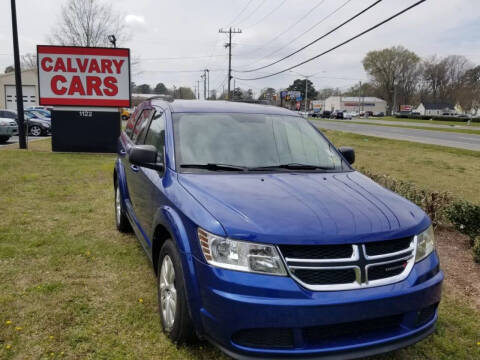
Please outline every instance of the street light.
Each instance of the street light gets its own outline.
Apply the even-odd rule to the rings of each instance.
[[[111,34],[113,35],[108,35],[108,39],[113,46],[115,49],[116,47],[116,43],[117,39],[116,39],[115,35]]]

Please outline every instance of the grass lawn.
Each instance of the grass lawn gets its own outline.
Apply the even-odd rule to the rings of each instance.
[[[213,359],[226,359],[221,353],[205,342],[178,349],[161,334],[157,304],[155,277],[146,256],[133,235],[122,235],[116,231],[114,223],[112,176],[114,155],[60,154],[48,152],[49,140],[32,143],[30,152],[11,149],[0,150],[0,274],[0,359],[170,359],[174,360]],[[423,342],[407,349],[376,358],[384,360],[436,359],[480,359],[480,314],[462,300],[449,293],[448,286],[440,310],[440,320],[436,334]],[[472,175],[466,164],[478,158],[469,153],[447,151],[415,145],[416,150],[401,144],[390,144],[380,153],[382,144],[377,144],[372,138],[358,137],[329,132],[329,136],[337,143],[357,146],[359,162],[376,170],[401,170],[397,165],[400,160],[414,177],[421,166],[411,160],[402,160],[403,156],[409,158],[421,152],[433,158],[437,152],[449,164],[459,163],[446,173],[457,174],[457,166],[465,165],[465,174],[471,179]],[[421,178],[423,183],[428,184],[427,172],[438,164],[425,164]],[[386,157],[391,158],[392,167],[379,166]],[[430,176],[433,185],[442,188],[434,176]]]
[[[386,117],[374,117],[370,119],[377,120],[385,120],[395,122],[410,122],[414,124],[425,124],[446,125],[450,125],[452,126],[457,125],[468,126],[468,122],[466,120],[457,122],[455,121],[450,121],[430,120],[410,119],[406,118]],[[476,122],[471,122],[469,126],[476,127],[480,127],[480,123]]]
[[[474,129],[476,128],[470,129],[441,128],[429,127],[421,126],[421,124],[416,123],[412,123],[412,125],[397,124],[393,121],[391,125],[390,124],[370,123],[360,121],[350,120],[321,119],[324,120],[340,123],[356,124],[365,125],[375,126],[392,127],[406,128],[413,129],[434,131],[449,132],[471,134],[476,135],[480,135],[480,128]],[[314,121],[319,119],[312,118],[310,119]],[[413,126],[418,124],[419,126]]]
[[[480,152],[411,142],[387,139],[324,129],[323,131],[330,140],[337,146],[352,146],[356,151],[356,167],[364,167],[376,173],[391,175],[398,179],[411,181],[424,188],[439,191],[448,191],[460,198],[464,198],[480,204]]]

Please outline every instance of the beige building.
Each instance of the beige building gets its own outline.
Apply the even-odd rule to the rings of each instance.
[[[386,101],[375,97],[355,97],[335,96],[331,96],[325,100],[325,104],[324,109],[328,111],[336,111],[334,110],[352,112],[352,111],[361,112],[371,112],[375,115],[382,114],[380,113],[386,114],[387,109],[387,105]]]
[[[10,72],[12,73],[0,74],[0,109],[9,109],[16,110],[17,106],[16,101],[15,72]],[[38,106],[38,80],[37,69],[28,70],[22,71],[22,86],[24,107],[27,108],[33,106]]]

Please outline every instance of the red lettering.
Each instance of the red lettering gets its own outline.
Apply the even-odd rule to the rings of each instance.
[[[54,70],[52,71],[57,72],[59,71],[66,72],[65,64],[64,63],[62,58],[57,58],[56,62],[55,63]]]
[[[41,66],[43,70],[48,72],[52,71],[53,67],[52,65],[47,66],[47,62],[51,63],[53,62],[52,58],[48,57],[44,57],[41,62]]]
[[[73,95],[76,93],[83,96],[85,95],[85,91],[82,84],[81,79],[79,76],[73,76],[71,82],[70,89],[69,87],[68,95]]]
[[[82,73],[86,72],[86,71],[88,64],[88,59],[84,59],[76,58],[77,65],[81,73],[82,71]],[[82,61],[83,59],[83,63]]]
[[[92,95],[94,91],[97,96],[101,96],[103,95],[101,90],[100,87],[102,83],[101,78],[97,76],[87,76],[86,79],[87,84],[86,85],[87,91],[87,95]]]
[[[104,79],[104,84],[105,88],[104,91],[105,95],[110,96],[114,96],[118,94],[117,79],[114,77],[109,76]]]
[[[113,60],[113,63],[116,68],[116,73],[119,74],[120,74],[121,70],[121,68],[123,64],[126,61],[124,60]]]
[[[77,69],[73,67],[72,66],[72,60],[71,58],[67,58],[67,71],[70,72],[77,72]]]
[[[63,95],[67,92],[67,88],[65,87],[58,88],[58,82],[66,83],[67,82],[66,78],[62,75],[56,75],[52,77],[51,82],[51,90],[57,95]],[[46,70],[49,71],[51,70]]]
[[[95,60],[97,59],[91,59],[90,64],[88,71],[88,73],[97,72],[95,73],[100,73],[100,69],[97,61]]]
[[[107,72],[111,74],[112,72],[112,68],[111,70],[112,65],[112,61],[108,59],[102,59],[101,62],[101,71],[102,73],[106,73]]]

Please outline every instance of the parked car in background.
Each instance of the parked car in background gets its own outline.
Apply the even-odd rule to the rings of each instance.
[[[121,111],[121,119],[124,120],[124,121],[129,119],[131,115],[131,111],[130,110],[126,108],[122,108]]]
[[[141,103],[120,135],[113,177],[115,220],[118,231],[126,232],[133,229],[153,265],[157,278],[160,321],[164,332],[174,343],[184,343],[196,334],[210,341],[236,359],[300,358],[305,359],[351,359],[394,350],[420,341],[434,331],[443,278],[434,244],[434,234],[430,219],[419,207],[377,184],[351,167],[356,156],[352,148],[337,148],[314,126],[296,113],[278,107],[218,101],[167,101],[156,99]]]
[[[9,112],[6,110],[0,110],[0,143],[4,143],[8,141],[10,137],[18,135],[18,127],[15,118],[11,118]]]
[[[352,112],[344,112],[343,114],[343,118],[346,119],[352,119],[353,117]]]
[[[335,110],[335,111],[331,113],[330,118],[337,119],[344,119],[344,112],[342,111]]]
[[[39,109],[35,109],[31,110],[28,111],[30,111],[35,114],[36,114],[36,116],[40,118],[44,118],[51,119],[51,112],[49,110]]]
[[[25,118],[27,131],[30,135],[35,137],[40,136],[45,136],[50,135],[51,131],[51,120],[47,118],[41,116],[33,110],[26,110],[25,113]]]
[[[331,111],[326,111],[326,110],[322,112],[321,117],[322,118],[330,118],[331,114]]]

